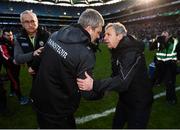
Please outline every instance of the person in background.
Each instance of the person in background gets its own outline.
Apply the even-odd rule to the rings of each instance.
[[[0,55],[0,73],[2,69],[3,63],[3,58],[1,52]],[[2,29],[0,27],[0,37],[2,37]],[[0,74],[0,75],[1,76],[1,72]],[[0,79],[2,78],[0,77]]]
[[[1,73],[0,75],[0,115],[4,114],[5,111],[7,111],[7,105],[6,90],[4,88],[2,79],[1,78]],[[3,58],[0,52],[0,72],[1,72],[1,68],[3,64]],[[2,36],[1,33],[1,32],[2,31],[0,27],[0,38]]]
[[[22,64],[27,63],[28,68],[28,72],[32,75],[33,79],[33,83],[38,69],[39,68],[32,68],[32,65],[35,64],[39,64],[40,61],[39,56],[42,52],[45,44],[47,41],[50,34],[45,30],[41,29],[38,25],[38,19],[35,13],[31,10],[26,10],[20,14],[20,20],[23,28],[22,32],[18,35],[15,41],[15,47],[14,52],[15,60],[17,64]]]
[[[0,77],[0,116],[7,112],[8,108],[7,110],[7,103],[6,90],[4,89],[3,82]]]
[[[177,98],[175,90],[176,76],[177,66],[177,62],[180,58],[180,46],[178,43],[178,39],[172,36],[169,32],[170,31],[163,31],[161,35],[156,38],[153,42],[151,46],[151,50],[157,50],[156,55],[156,60],[155,65],[156,67],[155,72],[155,77],[158,79],[160,79],[159,83],[163,82],[165,84],[166,88],[166,99],[167,103],[173,105],[177,103]],[[157,80],[155,79],[151,81],[154,86],[154,82]]]
[[[37,76],[31,92],[31,97],[33,101],[33,105],[35,109],[37,116],[37,120],[40,128],[56,128],[72,129],[76,128],[74,114],[79,106],[80,100],[81,95],[85,96],[88,94],[89,96],[95,98],[99,98],[98,94],[94,93],[93,92],[90,94],[79,90],[76,82],[76,78],[79,77],[83,78],[85,70],[92,75],[92,70],[95,64],[94,42],[99,36],[102,30],[102,26],[104,25],[104,20],[99,12],[93,9],[86,9],[81,15],[78,20],[78,24],[70,25],[62,28],[58,31],[53,33],[50,37],[46,44],[41,58],[41,62]]]
[[[11,83],[10,88],[10,96],[16,95],[17,96],[19,101],[21,105],[27,104],[28,102],[28,98],[23,96],[22,97],[22,92],[21,92],[19,76],[20,70],[20,65],[16,65],[14,58],[14,39],[12,31],[9,29],[4,29],[3,32],[2,37],[0,39],[0,51],[3,57],[4,63],[5,64],[7,73]]]
[[[0,77],[2,81],[6,81],[9,80],[6,72],[4,73],[3,69],[4,70],[6,68],[4,63],[4,59],[1,53],[0,54]],[[0,37],[2,37],[3,29],[0,28]]]
[[[151,111],[153,99],[152,89],[148,75],[144,53],[144,44],[136,39],[132,36],[128,34],[126,29],[124,25],[118,22],[116,23],[109,23],[105,28],[105,33],[104,40],[107,46],[111,50],[112,77],[106,79],[98,80],[94,80],[85,72],[86,78],[84,79],[77,78],[77,83],[80,89],[88,91],[93,89],[96,92],[102,92],[112,90],[116,90],[119,94],[119,99],[117,104],[112,127],[114,129],[122,129],[127,122],[127,128],[147,128],[148,123]]]

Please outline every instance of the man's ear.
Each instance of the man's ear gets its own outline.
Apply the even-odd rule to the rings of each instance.
[[[85,29],[90,35],[92,32],[93,31],[91,26],[87,26]]]
[[[123,37],[123,34],[119,33],[121,34],[118,34],[118,40],[121,41]]]
[[[25,28],[23,23],[21,23],[22,27]]]

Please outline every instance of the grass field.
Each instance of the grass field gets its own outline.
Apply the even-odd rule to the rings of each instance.
[[[169,129],[173,128],[176,129],[180,128],[180,108],[180,103],[177,104],[173,106],[166,104],[164,95],[154,101],[151,116],[149,123],[148,128],[152,129],[157,128],[155,129],[165,128]],[[8,97],[8,106],[13,115],[9,116],[1,116],[0,119],[0,128],[18,128],[16,129],[24,128],[29,129],[34,128],[38,128],[36,121],[36,118],[34,113],[32,110],[31,105],[27,105],[23,106],[18,104],[16,97]],[[107,110],[114,108],[116,106],[117,98],[117,94],[114,92],[108,92],[110,93],[106,93],[105,97],[103,99],[96,101],[87,101],[83,99],[82,100],[79,108],[75,114],[76,117],[83,117],[89,115],[98,113],[102,113]],[[98,79],[102,78],[107,77],[111,74],[110,62],[110,58],[108,50],[104,45],[101,45],[101,48],[102,52],[98,52],[97,55],[97,61],[96,66],[94,70],[95,78]],[[106,129],[111,128],[113,113],[112,113],[107,116],[95,119],[85,123],[79,124],[76,126],[80,129],[82,128],[93,129],[93,128],[100,129]],[[22,90],[24,95],[28,95],[31,88],[31,78],[28,74],[27,72],[27,68],[24,66],[22,66],[21,73],[21,84]],[[147,63],[148,65],[151,61],[153,56],[153,52],[148,52],[147,50],[145,51]],[[165,90],[163,86],[158,87],[153,89],[155,95],[156,94],[157,94],[164,91]],[[177,78],[177,86],[180,86],[180,79],[178,75]],[[9,83],[8,81],[4,83],[8,91],[9,88]],[[177,93],[178,98],[180,97],[180,93],[178,90]]]

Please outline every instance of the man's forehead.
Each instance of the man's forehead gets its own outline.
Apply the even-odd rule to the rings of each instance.
[[[3,32],[7,35],[12,34],[11,30],[10,32]]]
[[[167,32],[162,32],[162,35],[166,36],[170,34]]]
[[[115,29],[112,27],[108,27],[107,29],[106,27],[105,33],[106,33],[109,32],[107,33],[111,32],[115,32]]]
[[[23,19],[26,19],[24,20],[29,19],[35,19],[33,20],[37,19],[36,16],[30,13],[26,14],[23,15]]]
[[[102,31],[102,26],[97,26],[99,27],[95,28],[95,30],[100,31]]]

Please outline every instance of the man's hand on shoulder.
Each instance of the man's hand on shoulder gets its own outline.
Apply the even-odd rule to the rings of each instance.
[[[36,74],[34,70],[30,67],[28,69],[29,74],[32,75]]]

